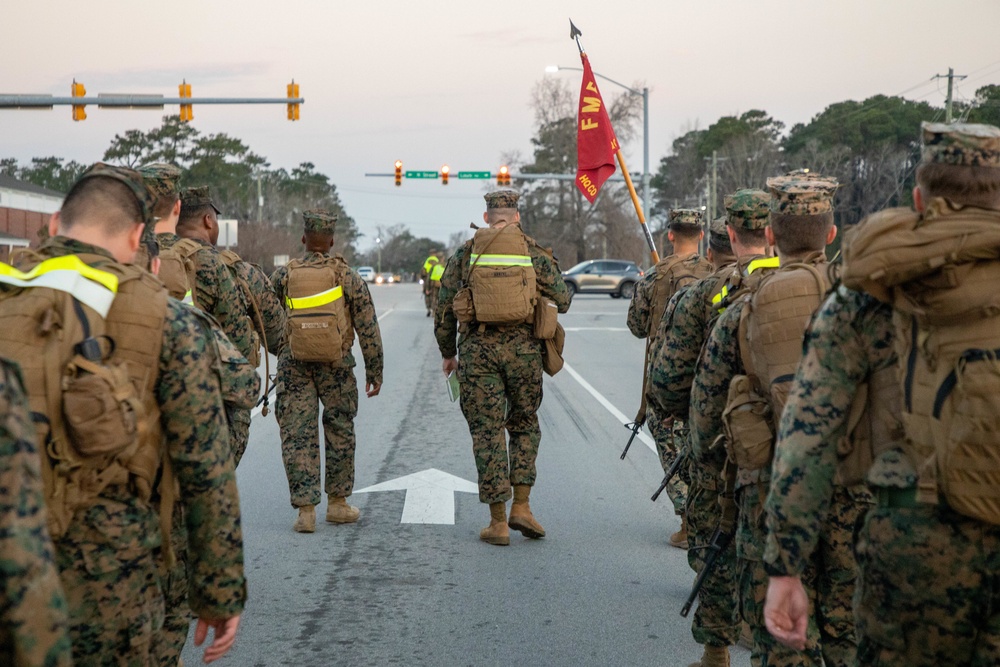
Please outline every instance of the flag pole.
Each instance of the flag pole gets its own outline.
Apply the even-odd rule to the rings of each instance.
[[[619,146],[616,152],[616,157],[627,185],[636,212],[649,249],[652,263],[657,264],[660,260],[655,244],[648,226],[633,182],[624,160],[622,152]],[[579,39],[582,33],[570,19],[571,31],[571,39],[575,40],[581,57],[585,56],[585,52]]]

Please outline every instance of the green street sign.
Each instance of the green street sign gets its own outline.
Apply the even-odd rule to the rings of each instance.
[[[462,179],[490,179],[492,176],[490,171],[459,171],[457,174],[457,178]]]
[[[439,177],[439,173],[436,171],[405,171],[405,177],[409,179],[411,178],[416,179],[436,179]]]

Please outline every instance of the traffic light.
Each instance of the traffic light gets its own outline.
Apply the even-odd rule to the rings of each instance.
[[[74,121],[81,121],[86,119],[85,104],[75,105],[72,105],[72,117]],[[86,97],[86,91],[84,84],[76,82],[74,78],[71,89],[71,97]]]
[[[300,103],[287,103],[287,119],[293,121],[299,120],[300,116]],[[293,81],[287,85],[287,97],[290,99],[294,99],[299,98],[299,85]]]
[[[500,186],[510,185],[510,178],[509,169],[506,165],[502,165],[499,169],[497,176],[497,185]]]
[[[398,159],[395,163],[395,186],[401,186],[402,174],[402,162]]]
[[[449,165],[444,165],[441,169],[441,176],[443,185],[447,185],[450,171]]]
[[[183,122],[187,122],[193,120],[193,107],[189,104],[180,104],[180,120]],[[179,98],[192,98],[191,85],[186,83],[185,79],[179,86]]]

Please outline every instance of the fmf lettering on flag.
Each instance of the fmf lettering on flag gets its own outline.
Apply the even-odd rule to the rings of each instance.
[[[581,88],[578,118],[578,166],[575,184],[590,203],[594,203],[600,189],[604,183],[615,171],[615,156],[619,148],[618,143],[588,59],[585,53],[581,53],[584,73]]]

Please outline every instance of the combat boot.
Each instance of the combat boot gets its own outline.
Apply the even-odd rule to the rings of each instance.
[[[483,529],[480,533],[480,539],[490,544],[501,546],[506,546],[510,544],[509,529],[506,517],[506,506],[505,502],[490,503],[490,508],[491,520],[489,526]]]
[[[315,530],[315,505],[305,505],[298,508],[298,516],[293,526],[293,531],[304,533],[313,533]]]
[[[526,537],[535,539],[545,537],[545,531],[532,515],[528,501],[531,487],[527,485],[515,485],[513,488],[514,498],[511,508],[509,523],[509,527],[520,532]]]
[[[730,667],[730,657],[728,647],[719,647],[706,644],[704,647],[704,652],[700,661],[689,665],[689,667]]]
[[[686,520],[686,516],[682,515],[682,524],[680,530],[670,535],[668,541],[671,546],[683,549],[688,549],[688,541]]]
[[[348,505],[345,497],[339,497],[330,495],[328,501],[328,507],[326,515],[326,521],[331,523],[340,524],[356,522],[360,515],[360,510],[355,507]]]

